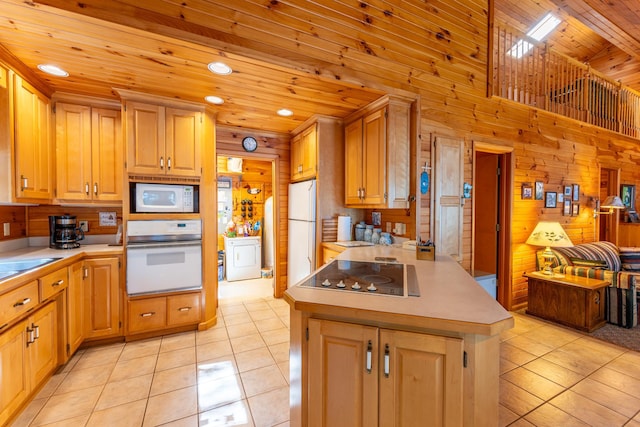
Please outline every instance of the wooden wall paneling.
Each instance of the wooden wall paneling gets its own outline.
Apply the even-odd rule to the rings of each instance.
[[[27,231],[26,208],[23,206],[0,206],[0,241],[10,240],[27,237]],[[4,223],[10,223],[10,233],[8,236],[4,236],[3,227]]]
[[[41,236],[49,236],[49,221],[48,217],[51,215],[76,215],[77,221],[84,220],[89,220],[89,230],[85,235],[91,235],[116,234],[117,230],[117,226],[100,226],[99,219],[99,212],[115,212],[118,224],[122,223],[122,207],[96,207],[90,206],[86,207],[45,205],[39,205],[26,207],[27,212],[28,232],[28,237]]]

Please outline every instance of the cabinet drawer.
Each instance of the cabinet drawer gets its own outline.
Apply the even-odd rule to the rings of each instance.
[[[49,274],[39,279],[40,289],[40,301],[43,301],[49,298],[64,289],[68,286],[68,268],[64,268]]]
[[[129,332],[138,332],[149,331],[164,328],[166,321],[166,297],[153,298],[129,301],[128,306],[128,328]]]
[[[0,296],[0,326],[1,326],[17,318],[24,313],[35,307],[38,303],[38,281],[35,280],[23,286]]]
[[[167,309],[168,311],[167,326],[173,326],[197,323],[200,321],[200,293],[177,295],[167,298]]]

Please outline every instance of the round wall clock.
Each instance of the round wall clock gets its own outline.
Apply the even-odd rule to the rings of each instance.
[[[252,152],[256,150],[258,145],[257,141],[254,137],[248,136],[242,139],[242,146],[244,150],[248,152]]]

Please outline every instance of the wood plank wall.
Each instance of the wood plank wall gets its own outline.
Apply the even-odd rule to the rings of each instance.
[[[4,206],[0,206],[0,241],[12,240],[27,237],[27,231],[26,208],[23,206]],[[9,236],[4,236],[3,229],[3,223],[10,223],[10,232]]]
[[[99,217],[99,212],[115,212],[118,224],[122,224],[122,207],[101,207],[83,206],[85,207],[72,206],[39,205],[27,207],[28,237],[39,236],[49,236],[48,216],[53,215],[75,215],[78,221],[83,220],[89,221],[89,231],[84,234],[88,236],[93,235],[116,234],[117,230],[117,226],[100,226]]]

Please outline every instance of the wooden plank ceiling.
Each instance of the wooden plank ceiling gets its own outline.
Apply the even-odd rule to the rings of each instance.
[[[34,3],[21,0],[0,0],[0,43],[55,91],[116,98],[113,88],[122,88],[199,102],[207,95],[217,95],[225,100],[224,105],[215,107],[220,123],[232,126],[255,128],[276,132],[289,132],[313,114],[342,117],[380,97],[384,88],[365,88],[360,81],[341,79],[335,64],[305,61],[283,48],[263,49],[260,43],[240,36],[235,27],[234,2],[211,3],[195,1],[183,10],[191,14],[190,20],[201,23],[185,28],[178,17],[183,11],[180,4],[167,1],[144,5],[146,1],[122,0],[89,0],[79,3],[60,0],[41,0]],[[637,0],[618,0],[615,4],[598,0],[495,0],[496,24],[504,23],[523,32],[550,10],[555,12],[564,22],[548,39],[551,46],[640,91],[640,10]],[[70,72],[69,78],[53,78],[38,71],[36,66],[43,61],[60,65]],[[235,70],[230,76],[216,76],[207,70],[207,63],[222,60]],[[295,112],[292,117],[282,118],[274,114],[279,108],[287,108]],[[296,39],[298,32],[282,27],[284,39]],[[256,5],[254,19],[260,19],[261,7]],[[273,65],[273,56],[278,56],[280,65]]]

